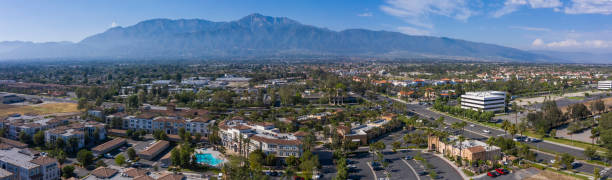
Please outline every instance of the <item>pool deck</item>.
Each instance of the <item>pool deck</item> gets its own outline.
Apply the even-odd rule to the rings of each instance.
[[[195,152],[197,154],[210,154],[215,158],[221,160],[221,162],[217,165],[220,165],[226,162],[226,160],[223,155],[219,152],[211,149],[212,148],[208,148],[204,149],[203,148],[199,149],[196,149]]]

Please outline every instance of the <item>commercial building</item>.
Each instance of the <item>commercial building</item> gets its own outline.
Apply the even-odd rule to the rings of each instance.
[[[609,81],[598,81],[598,86],[596,87],[600,90],[608,90],[612,89],[612,81],[608,80]]]
[[[292,134],[279,132],[278,128],[275,128],[273,124],[269,123],[253,123],[245,121],[243,117],[234,117],[230,119],[220,122],[219,126],[222,143],[226,148],[226,152],[245,156],[251,152],[258,149],[267,154],[274,154],[276,157],[283,158],[291,156],[300,157],[303,152],[302,142],[297,137]],[[248,141],[248,144],[243,143]]]
[[[25,100],[25,98],[18,96],[14,94],[6,94],[8,95],[4,95],[0,96],[0,99],[2,99],[3,104],[8,104],[24,102]]]
[[[362,145],[366,145],[370,140],[379,136],[380,135],[390,131],[397,128],[401,127],[401,123],[398,121],[394,121],[395,115],[391,114],[383,115],[379,120],[371,121],[365,124],[359,124],[355,123],[351,125],[351,129],[347,126],[343,125],[337,127],[336,131],[342,138],[347,139],[353,142],[356,142]]]
[[[162,152],[169,147],[170,143],[167,141],[163,140],[159,140],[152,145],[137,153],[137,155],[141,158],[149,160],[151,160],[153,159]]]
[[[436,136],[428,136],[428,150],[432,150],[440,153],[446,155],[453,157],[460,157],[464,160],[467,160],[473,162],[482,160],[483,161],[493,161],[498,160],[502,158],[501,149],[496,146],[490,146],[483,142],[474,140],[465,140],[461,142],[457,141],[457,137],[451,137],[444,139],[440,138]]]
[[[116,138],[114,139],[109,141],[92,148],[92,152],[94,155],[95,156],[99,156],[109,152],[122,146],[126,144],[127,142],[127,140],[123,138]]]
[[[52,180],[60,178],[60,170],[58,161],[56,159],[44,156],[40,156],[37,152],[26,149],[21,149],[9,146],[0,146],[0,166],[4,171],[0,171],[0,178],[7,178],[5,176],[12,176],[11,179],[30,180]],[[11,174],[5,172],[7,171]]]
[[[506,92],[496,91],[483,91],[479,92],[468,92],[461,96],[461,108],[466,109],[470,109],[478,111],[491,111],[495,112],[500,111],[504,111],[507,105],[505,101],[506,99]]]

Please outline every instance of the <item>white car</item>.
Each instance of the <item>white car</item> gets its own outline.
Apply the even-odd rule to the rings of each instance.
[[[553,159],[549,161],[551,162],[549,163],[553,164],[557,161]]]
[[[470,127],[475,127],[475,125],[474,124],[470,124]]]
[[[482,131],[485,133],[490,133],[490,131],[485,129],[485,130]]]

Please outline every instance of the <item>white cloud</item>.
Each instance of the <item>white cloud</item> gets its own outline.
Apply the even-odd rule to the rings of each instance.
[[[110,28],[113,28],[118,26],[119,25],[115,22],[112,22],[110,26]]]
[[[430,33],[429,31],[406,26],[404,27],[398,27],[397,29],[402,33],[410,35],[431,35],[431,31]]]
[[[528,31],[533,31],[550,32],[551,30],[552,29],[538,27],[534,27],[520,26],[508,26],[511,28],[523,30]]]
[[[563,6],[563,3],[559,0],[528,0],[529,4],[531,7],[532,8],[555,8]]]
[[[554,42],[547,43],[546,46],[551,47],[574,47],[579,46],[582,44],[577,41],[572,39],[568,39],[566,40]]]
[[[570,48],[605,48],[612,47],[612,41],[598,40],[588,40],[580,41],[573,39],[568,39],[560,41],[555,41],[547,43],[545,43],[542,39],[538,38],[532,42],[532,46],[537,47],[541,47],[557,49]]]
[[[544,45],[544,43],[542,39],[538,38],[536,39],[532,42],[532,46],[540,46]]]
[[[563,6],[563,3],[559,0],[506,0],[503,7],[497,11],[493,13],[494,18],[495,17],[500,17],[507,14],[511,13],[519,9],[520,7],[528,5],[532,8],[557,8]]]
[[[386,0],[386,4],[381,6],[380,9],[384,12],[393,16],[399,17],[413,25],[428,28],[433,28],[432,22],[429,22],[428,17],[432,15],[437,15],[449,17],[464,21],[466,20],[474,14],[469,8],[465,0]]]
[[[374,15],[370,12],[366,12],[364,13],[359,14],[356,16],[365,17],[370,17]]]
[[[571,5],[566,7],[565,6],[564,12],[568,14],[603,14],[607,15],[612,14],[612,0],[571,0]]]

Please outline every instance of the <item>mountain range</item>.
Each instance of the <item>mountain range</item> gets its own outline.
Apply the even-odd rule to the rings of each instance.
[[[389,31],[375,31],[363,29],[351,29],[336,31],[304,24],[285,17],[272,17],[259,14],[252,14],[235,21],[225,22],[216,22],[199,19],[154,19],[143,21],[131,26],[110,28],[104,32],[90,36],[79,42],[60,42],[38,43],[17,41],[0,42],[0,60],[45,59],[192,59],[228,57],[238,58],[243,57],[325,56],[347,56],[401,58],[441,58],[465,60],[495,61],[542,62],[561,62],[566,60],[552,53],[532,52],[491,44],[473,42],[443,37],[415,36]]]

